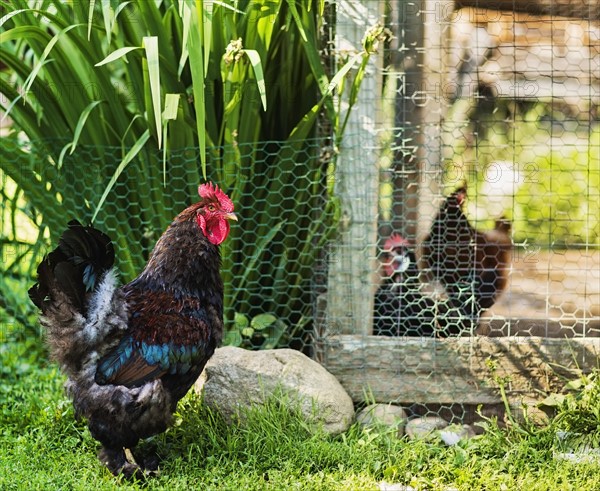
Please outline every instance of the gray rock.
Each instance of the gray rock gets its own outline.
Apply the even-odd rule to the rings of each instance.
[[[405,411],[399,406],[391,404],[374,404],[364,408],[357,414],[356,419],[363,427],[383,426],[388,427],[397,428],[397,436],[401,438],[404,434],[404,429],[407,418]]]
[[[396,483],[389,483],[385,481],[381,481],[383,482],[378,483],[379,491],[418,491],[413,487],[408,485],[404,485]],[[444,488],[444,491],[458,491],[458,489],[453,487],[451,488]]]
[[[547,426],[550,420],[549,415],[553,412],[549,407],[539,406],[537,400],[530,398],[524,398],[517,403],[511,404],[510,408],[514,418],[520,423],[527,422],[531,422],[537,425],[543,426]]]
[[[556,438],[558,446],[562,451],[555,451],[553,456],[555,460],[566,460],[576,464],[585,463],[600,463],[600,448],[593,448],[587,444],[581,444],[574,446],[570,444],[575,434],[562,430],[558,430],[556,433]]]
[[[439,434],[442,439],[444,443],[450,446],[455,445],[461,441],[474,437],[476,433],[472,427],[468,425],[464,424],[465,425],[451,425],[440,430],[439,429]]]
[[[202,395],[206,404],[210,407],[216,408],[228,421],[243,420],[244,414],[243,409],[255,405],[260,405],[270,398],[282,393],[301,410],[308,422],[321,427],[331,435],[346,431],[354,419],[354,407],[350,397],[335,377],[319,364],[298,351],[287,349],[256,351],[250,351],[234,347],[218,348],[208,363],[195,386],[196,392]]]
[[[555,452],[553,458],[556,460],[564,460],[569,461],[576,464],[600,464],[600,449],[592,449],[588,448],[582,450],[567,452]]]
[[[426,416],[413,419],[407,422],[405,430],[410,439],[426,438],[435,431],[442,429],[448,426],[447,422],[441,418],[436,416]]]

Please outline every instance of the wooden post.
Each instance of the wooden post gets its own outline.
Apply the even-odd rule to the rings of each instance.
[[[394,161],[393,229],[417,243],[427,234],[438,205],[439,186],[442,168],[442,133],[441,128],[446,107],[447,53],[450,19],[454,10],[454,2],[424,0],[416,3],[397,2],[392,8],[390,21],[396,38],[391,47],[393,69],[398,79],[397,94],[395,106],[396,149]]]
[[[390,232],[396,232],[410,240],[414,240],[417,234],[419,189],[419,167],[417,157],[417,149],[420,139],[422,112],[423,107],[418,103],[418,95],[422,92],[423,80],[423,61],[424,55],[422,6],[420,2],[391,2],[389,23],[394,37],[390,44],[391,71],[389,76],[395,79],[394,127],[395,149],[392,170],[393,174],[392,213],[392,230],[380,230],[384,236],[389,236]]]
[[[340,199],[343,213],[339,234],[330,253],[327,301],[327,312],[325,318],[325,326],[320,326],[325,335],[335,333],[368,334],[371,328],[374,290],[377,267],[376,255],[378,200],[378,139],[377,135],[381,86],[381,55],[372,55],[369,70],[363,81],[358,102],[353,108],[337,158],[336,183],[336,194]],[[338,54],[361,45],[361,41],[367,29],[382,20],[381,11],[385,4],[379,0],[337,1],[335,46]]]
[[[454,8],[453,2],[441,2],[434,0],[423,1],[424,10],[422,14],[424,34],[423,41],[423,71],[422,92],[414,96],[421,109],[418,113],[421,117],[418,125],[420,129],[418,143],[417,158],[419,166],[419,188],[417,237],[420,241],[428,233],[439,204],[437,198],[440,193],[439,185],[441,181],[442,163],[442,126],[447,105],[444,96],[447,82],[446,49],[449,43],[450,24],[449,20]]]

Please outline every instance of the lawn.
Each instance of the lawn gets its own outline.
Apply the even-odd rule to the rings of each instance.
[[[345,434],[334,437],[312,432],[293,409],[275,401],[263,407],[250,410],[247,423],[242,426],[227,426],[220,416],[206,408],[195,394],[189,394],[180,404],[175,426],[151,442],[163,459],[159,475],[144,484],[124,482],[113,477],[96,459],[97,444],[91,437],[84,423],[75,421],[73,411],[62,389],[64,379],[56,366],[46,361],[38,340],[12,341],[4,331],[0,351],[2,358],[0,390],[0,490],[110,490],[114,489],[217,490],[378,490],[381,482],[409,485],[415,489],[440,490],[600,490],[600,463],[574,463],[553,458],[557,446],[554,426],[536,427],[528,423],[502,430],[492,421],[487,422],[484,434],[453,447],[446,446],[435,437],[425,441],[411,441],[395,438],[389,430],[365,430],[354,424]]]

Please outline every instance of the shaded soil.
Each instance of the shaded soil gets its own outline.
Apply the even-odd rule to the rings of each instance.
[[[600,251],[570,250],[566,251],[536,251],[525,254],[514,253],[512,270],[508,287],[496,304],[486,312],[476,333],[483,335],[496,336],[516,335],[558,337],[591,336],[600,337]]]

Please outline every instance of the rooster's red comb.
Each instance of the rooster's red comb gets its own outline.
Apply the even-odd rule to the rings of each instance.
[[[198,192],[201,198],[208,200],[215,200],[219,202],[222,210],[228,213],[234,212],[234,205],[230,198],[217,186],[215,184],[208,182],[210,183],[201,184],[198,188]]]
[[[404,238],[400,235],[394,232],[386,241],[384,245],[384,250],[390,251],[398,247],[409,247],[410,243]]]

